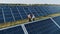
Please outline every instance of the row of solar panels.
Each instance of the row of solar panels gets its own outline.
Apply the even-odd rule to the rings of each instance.
[[[56,6],[0,6],[0,23],[9,22],[15,21],[19,20],[26,19],[28,14],[34,14],[36,17],[41,16],[46,16],[50,14],[57,13],[55,12],[60,12],[60,7]]]
[[[60,30],[59,27],[57,27],[55,23],[50,19],[45,19],[47,20],[38,21],[33,23],[25,24],[26,29],[28,33],[29,34],[60,34]],[[1,30],[0,33],[1,34],[24,34],[24,32],[21,26],[17,26],[17,27],[10,28],[5,30]],[[60,24],[60,16],[58,17],[53,18],[56,22],[57,23],[60,25],[59,22]],[[58,19],[59,19],[59,20],[58,21]]]

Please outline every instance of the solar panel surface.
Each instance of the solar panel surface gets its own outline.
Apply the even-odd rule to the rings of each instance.
[[[39,21],[34,23],[26,24],[25,26],[29,34],[59,34],[60,33],[60,29],[55,25],[51,19],[46,19],[48,20]]]
[[[18,27],[15,27],[3,30],[0,31],[0,34],[24,34],[23,30],[21,26],[16,26]]]
[[[26,19],[28,14],[34,14],[36,17],[41,16],[47,16],[47,15],[55,13],[60,12],[60,6],[0,6],[0,23],[9,22],[11,22],[19,20]]]
[[[60,16],[53,18],[60,26]]]

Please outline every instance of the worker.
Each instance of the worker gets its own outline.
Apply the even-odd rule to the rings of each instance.
[[[32,16],[32,21],[35,21],[35,17],[33,13]]]
[[[32,15],[28,14],[28,19],[30,23],[31,21],[31,16]]]

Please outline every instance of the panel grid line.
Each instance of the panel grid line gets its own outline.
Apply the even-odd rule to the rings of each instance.
[[[42,8],[46,10],[44,11],[48,14],[47,10],[48,11],[46,8]]]
[[[6,22],[4,12],[2,7],[2,12],[4,20],[4,22]]]
[[[54,22],[52,23],[56,23],[55,24],[59,29],[60,27],[57,23],[58,22],[54,21],[50,16],[50,19]]]
[[[38,10],[38,13],[39,11],[42,16],[44,14],[36,7],[36,10]]]
[[[22,16],[19,11],[18,7],[16,7],[18,11],[20,16],[21,16],[21,19],[23,19]]]
[[[36,8],[33,8],[37,15],[39,16],[39,15],[35,9]]]
[[[28,7],[28,11],[29,10],[31,14],[33,14],[29,9]]]
[[[14,20],[15,21],[16,21],[14,16],[12,12],[12,9],[10,8],[11,13]]]
[[[47,14],[43,11],[44,10],[40,8],[42,7],[38,7],[39,9],[42,13],[42,14],[46,15]]]
[[[25,34],[29,34],[28,33],[24,24],[21,24],[21,26]]]
[[[27,12],[25,10],[23,6],[23,9],[27,17]]]

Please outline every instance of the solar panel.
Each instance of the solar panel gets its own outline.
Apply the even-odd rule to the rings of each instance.
[[[47,19],[47,20],[40,21],[28,24],[25,25],[26,28],[29,34],[52,34],[56,32],[56,34],[60,33],[60,32],[59,28],[55,25],[51,19]]]
[[[3,30],[0,31],[0,34],[24,34],[23,30],[22,30],[21,26],[16,26],[18,27],[15,27]]]
[[[53,18],[55,21],[56,22],[60,25],[60,16]]]
[[[60,12],[60,6],[0,6],[0,16],[1,20],[0,18],[1,22],[0,23],[8,22],[15,21],[19,20],[26,19],[28,14],[33,14],[37,17],[42,16],[46,16],[50,14]],[[9,19],[11,20],[8,20]]]
[[[39,10],[37,5],[36,7],[34,7],[35,10],[38,14],[38,16],[43,16],[43,14],[40,10],[40,8]]]

